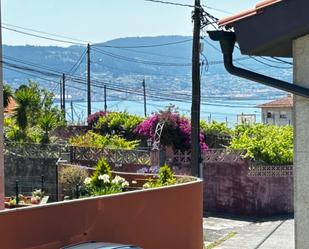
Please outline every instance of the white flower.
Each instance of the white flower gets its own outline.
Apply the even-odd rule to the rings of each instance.
[[[101,180],[105,183],[109,183],[110,182],[110,178],[109,175],[105,174],[104,175],[100,175],[98,176],[98,180]]]
[[[91,184],[92,180],[90,177],[88,177],[84,180],[84,184],[87,185]]]
[[[129,187],[129,182],[127,181],[123,181],[125,182],[122,182],[121,186],[123,187],[121,188]]]
[[[117,175],[116,177],[115,175],[115,177],[112,181],[113,184],[118,184],[116,185],[121,184],[126,181],[125,179]]]

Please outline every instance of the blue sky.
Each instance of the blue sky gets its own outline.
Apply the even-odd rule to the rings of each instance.
[[[192,35],[191,8],[165,5],[156,3],[147,2],[143,0],[2,0],[2,19],[3,23],[25,27],[52,33],[63,35],[93,42],[101,42],[117,38],[137,36],[178,35]],[[3,40],[4,44],[15,45],[52,45],[67,46],[67,44],[53,42],[23,35],[4,30],[3,33]],[[203,4],[228,11],[234,13],[254,6],[259,0],[201,0]],[[226,14],[212,10],[207,10],[212,14],[220,18],[226,16]],[[170,0],[177,3],[193,4],[193,0]]]

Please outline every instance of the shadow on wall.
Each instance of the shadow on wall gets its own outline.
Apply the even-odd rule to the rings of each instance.
[[[235,162],[209,162],[204,165],[204,212],[215,212],[240,215],[261,216],[268,216],[284,214],[289,214],[294,212],[293,195],[293,171],[291,166],[261,166],[263,170],[255,168],[256,174],[250,173],[250,162],[242,160]]]

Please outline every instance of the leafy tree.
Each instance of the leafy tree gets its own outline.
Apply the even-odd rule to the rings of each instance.
[[[201,127],[201,131],[205,134],[223,135],[232,135],[233,131],[226,125],[227,124],[223,122],[221,123],[216,121],[212,121],[212,122],[208,124],[204,121],[201,121],[200,125]]]
[[[18,89],[15,94],[15,100],[17,104],[15,111],[16,124],[17,124],[23,133],[25,133],[28,126],[29,126],[30,120],[34,120],[32,119],[35,118],[34,111],[38,106],[40,100],[38,95],[30,88],[26,87],[25,87]],[[30,122],[33,123],[33,121]]]
[[[222,123],[215,121],[213,121],[209,124],[204,121],[201,121],[200,126],[201,124],[201,132],[205,135],[205,139],[207,144],[210,148],[223,148],[229,145],[230,143],[232,133],[233,135],[233,130],[228,127],[227,127],[226,123]]]
[[[285,165],[293,163],[293,130],[291,126],[280,126],[257,124],[255,125],[240,125],[235,128],[235,135],[232,140],[230,147],[231,149],[244,150],[246,151],[245,158],[249,158],[258,161],[272,165]]]
[[[7,138],[15,138],[19,142],[34,142],[49,143],[50,139],[49,135],[51,130],[52,130],[58,126],[63,125],[65,122],[62,117],[61,113],[58,107],[53,106],[53,93],[45,89],[40,89],[38,85],[34,82],[30,81],[28,85],[22,85],[16,90],[14,98],[16,102],[17,106],[14,115],[15,123],[18,128],[11,126],[12,130]]]
[[[41,140],[41,143],[49,143],[50,141],[49,133],[57,126],[57,118],[53,112],[46,112],[39,118],[38,123],[39,127],[43,130],[44,133]]]

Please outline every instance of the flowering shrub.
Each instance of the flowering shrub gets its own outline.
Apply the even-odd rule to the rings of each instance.
[[[87,177],[84,182],[84,187],[87,195],[94,196],[103,195],[122,192],[125,188],[129,187],[129,183],[123,178],[117,175],[112,179],[108,174],[102,174],[104,175],[99,175],[95,182],[94,183],[93,178]]]
[[[191,143],[191,126],[190,121],[186,118],[182,116],[176,111],[175,111],[173,106],[167,107],[167,109],[154,114],[152,116],[145,120],[136,127],[135,131],[138,135],[147,139],[149,138],[153,140],[155,136],[155,131],[156,127],[159,122],[165,122],[164,127],[161,136],[161,144],[165,146],[171,146],[175,149],[186,150],[190,149]],[[200,145],[202,150],[207,150],[208,146],[206,145],[204,135],[200,133]]]
[[[84,181],[84,190],[86,193],[86,195],[95,196],[99,195],[103,195],[122,192],[123,190],[129,186],[129,183],[123,178],[119,176],[115,176],[112,180],[112,175],[110,167],[106,160],[102,158],[98,163],[96,167],[96,169],[92,177],[87,177]]]
[[[92,128],[95,126],[98,121],[100,117],[104,117],[107,113],[108,112],[100,111],[95,113],[94,113],[88,116],[87,120],[88,126],[90,126]]]

